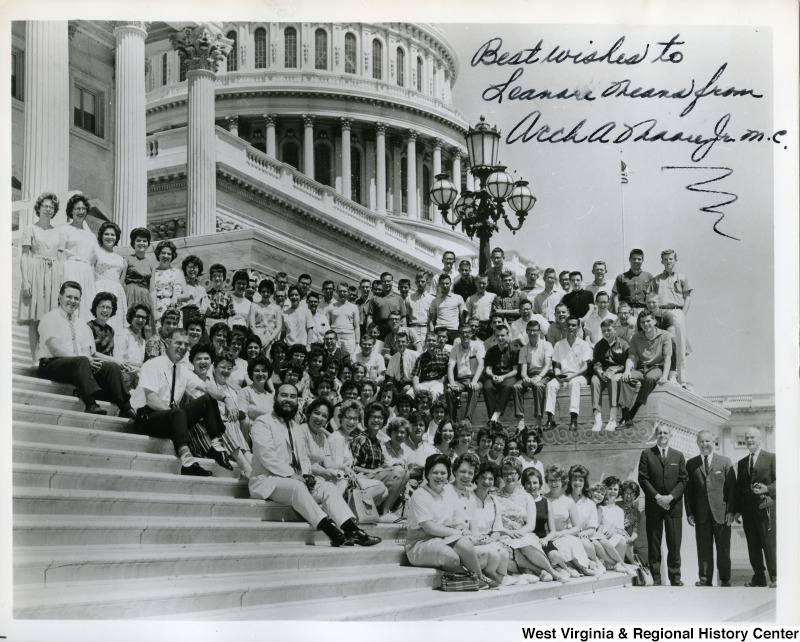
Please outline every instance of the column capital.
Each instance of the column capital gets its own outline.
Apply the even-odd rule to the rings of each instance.
[[[267,125],[276,125],[277,119],[277,114],[275,113],[271,113],[267,114],[263,114],[263,117]]]
[[[213,31],[210,26],[202,24],[196,27],[184,27],[181,31],[170,36],[170,41],[174,49],[178,51],[182,60],[185,60],[189,71],[198,70],[206,70],[216,73],[220,63],[224,61],[230,51],[233,41],[226,38],[220,33]]]
[[[451,156],[455,159],[459,159],[459,160],[465,157],[466,156],[464,152],[459,148],[455,147],[451,149]]]
[[[152,23],[143,21],[112,21],[114,36],[120,37],[117,35],[126,31],[135,33],[139,33],[142,37],[146,37],[147,33]]]
[[[377,134],[383,134],[385,135],[387,129],[387,125],[385,123],[381,122],[377,122],[376,124],[375,122],[375,130]]]
[[[305,127],[313,127],[316,117],[315,115],[307,114],[302,114],[302,117],[304,124]]]
[[[353,119],[348,117],[341,117],[340,120],[341,128],[344,129],[350,129],[352,125]]]
[[[418,138],[419,134],[418,132],[412,129],[408,129],[406,132],[406,137],[408,141],[412,141],[416,142],[417,138]]]
[[[439,138],[435,138],[431,140],[431,144],[434,149],[441,149],[444,145],[444,141]]]
[[[239,116],[237,115],[232,115],[225,118],[226,123],[230,126],[238,126],[239,122]]]

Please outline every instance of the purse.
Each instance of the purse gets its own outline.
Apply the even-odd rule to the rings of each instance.
[[[359,524],[376,524],[378,521],[378,511],[373,499],[361,486],[357,476],[352,476],[347,490],[348,498],[347,503]]]
[[[632,580],[632,584],[635,586],[653,586],[653,578],[649,569],[643,563],[639,555],[634,552],[633,555],[633,562],[636,567],[636,575]]]
[[[475,591],[479,590],[478,578],[474,574],[465,572],[461,573],[455,573],[441,572],[441,583],[440,590],[447,592],[454,592]]]
[[[774,507],[775,503],[773,499],[768,495],[764,494],[762,497],[758,506],[758,510],[763,510],[768,509]]]

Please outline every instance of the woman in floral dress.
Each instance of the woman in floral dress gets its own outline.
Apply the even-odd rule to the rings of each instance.
[[[95,277],[95,291],[112,293],[116,298],[116,310],[112,317],[107,320],[109,324],[118,335],[124,328],[124,322],[128,306],[126,297],[122,282],[125,265],[123,257],[115,253],[113,249],[119,242],[121,230],[114,222],[104,222],[98,230],[97,239],[99,246],[96,250],[94,267]]]
[[[179,309],[182,301],[182,297],[186,289],[183,273],[179,268],[170,267],[177,255],[177,249],[171,241],[162,241],[156,246],[155,255],[159,263],[154,270],[150,285],[150,291],[152,299],[152,307],[156,320],[160,320],[167,308],[172,307]]]

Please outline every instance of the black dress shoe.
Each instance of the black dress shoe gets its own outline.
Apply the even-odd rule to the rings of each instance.
[[[342,530],[349,541],[364,547],[373,546],[381,542],[382,538],[371,536],[368,534],[357,525],[355,521],[352,518],[345,521],[342,525]],[[344,545],[353,545],[351,543]]]
[[[720,584],[721,587],[731,587],[731,582],[729,581],[722,581]]]
[[[136,418],[136,413],[131,406],[126,406],[128,407],[121,408],[118,413],[118,416],[122,418],[133,420]]]
[[[545,425],[545,429],[550,430],[555,429],[557,428],[557,424],[554,419],[551,418],[546,421]]]
[[[713,584],[701,581],[697,581],[696,583],[695,581],[695,586],[713,586]]]
[[[93,403],[86,406],[85,411],[86,413],[98,415],[107,415],[107,411],[99,406],[98,404]]]
[[[227,452],[221,451],[211,448],[206,454],[207,457],[212,459],[219,465],[224,468],[229,470],[233,470],[233,467],[231,463]]]
[[[212,472],[203,468],[196,462],[189,466],[181,466],[181,475],[191,476],[206,477],[214,475]]]
[[[573,419],[571,419],[569,425],[569,429],[573,431],[577,431],[578,427],[577,420]]]
[[[679,587],[684,586],[684,583],[680,580],[676,580],[678,581],[670,582],[671,587],[672,586]]]
[[[746,587],[760,587],[762,588],[767,586],[767,584],[765,583],[758,583],[754,582],[750,581],[752,582],[747,582],[743,585]]]
[[[329,517],[324,517],[319,523],[316,528],[324,533],[329,537],[332,547],[339,547],[347,544],[349,538],[334,523]]]

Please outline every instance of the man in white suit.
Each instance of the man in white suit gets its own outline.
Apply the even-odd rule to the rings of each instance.
[[[309,474],[311,465],[306,449],[302,428],[295,419],[298,408],[298,392],[293,384],[283,384],[277,390],[273,412],[258,418],[250,429],[253,446],[252,474],[249,480],[250,496],[291,506],[310,524],[326,534],[330,538],[332,546],[351,545],[371,546],[382,542],[380,538],[371,536],[358,527],[353,514],[334,485]]]

